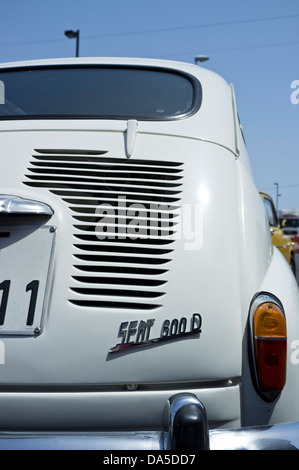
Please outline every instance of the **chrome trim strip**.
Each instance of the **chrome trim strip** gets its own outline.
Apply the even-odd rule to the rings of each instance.
[[[44,203],[27,199],[12,195],[6,195],[0,194],[0,215],[39,215],[52,216],[54,213],[53,209],[48,205]]]
[[[232,83],[230,85],[231,90],[232,104],[233,115],[234,125],[234,131],[235,137],[234,135],[235,145],[235,158],[238,158],[240,155],[240,148],[238,134],[238,124],[239,122],[237,112],[235,94],[234,87]]]
[[[262,426],[234,429],[226,429],[210,431],[210,449],[213,450],[299,450],[299,421],[293,422],[269,426]]]
[[[6,432],[0,433],[0,450],[94,450],[164,450],[164,437],[162,432],[140,432],[129,432],[125,433],[111,432],[107,433],[103,432],[60,432],[54,433],[50,432],[32,433],[20,432],[16,433],[12,432]]]

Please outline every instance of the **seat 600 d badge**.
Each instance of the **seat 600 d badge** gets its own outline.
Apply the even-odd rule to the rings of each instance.
[[[121,323],[118,332],[118,337],[122,341],[109,349],[109,354],[129,350],[133,348],[148,346],[178,338],[198,335],[201,333],[202,319],[200,313],[195,313],[188,319],[185,317],[164,320],[161,327],[160,336],[155,338],[151,338],[151,332],[155,323],[155,319],[126,321]]]

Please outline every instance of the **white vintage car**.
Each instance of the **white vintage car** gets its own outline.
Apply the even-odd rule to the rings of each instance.
[[[215,73],[191,64],[142,59],[79,58],[0,64],[0,151],[1,155],[0,238],[0,448],[123,449],[169,449],[173,451],[209,449],[299,449],[299,301],[297,284],[288,264],[272,243],[267,217],[253,179],[235,103],[233,87]]]

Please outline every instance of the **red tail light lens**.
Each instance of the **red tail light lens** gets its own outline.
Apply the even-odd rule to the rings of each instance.
[[[284,387],[286,379],[287,349],[287,336],[285,316],[281,308],[277,303],[270,300],[258,304],[253,313],[253,323],[252,327],[254,351],[256,373],[259,390],[268,398],[274,398]]]

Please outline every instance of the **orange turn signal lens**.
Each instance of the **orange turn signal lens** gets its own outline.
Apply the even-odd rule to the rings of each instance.
[[[255,359],[257,377],[260,390],[265,393],[273,396],[282,390],[285,384],[286,377],[287,351],[287,339],[286,322],[284,314],[281,308],[275,302],[263,302],[255,309],[253,317],[253,335]]]
[[[271,338],[278,337],[286,337],[286,324],[284,315],[281,309],[275,304],[271,302],[264,302],[256,309],[254,314],[253,327],[254,336]]]

